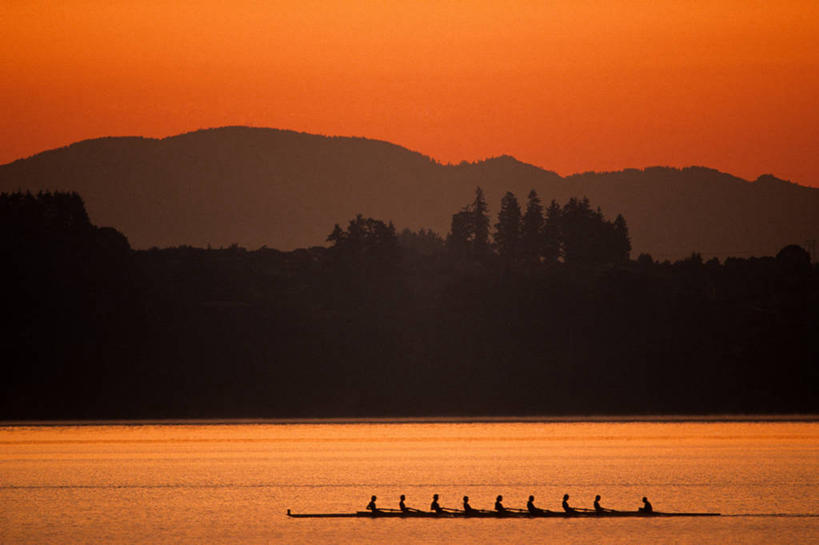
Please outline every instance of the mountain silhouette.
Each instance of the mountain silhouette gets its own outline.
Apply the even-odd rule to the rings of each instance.
[[[545,202],[586,196],[610,218],[619,213],[627,219],[635,257],[644,251],[660,259],[676,259],[699,251],[704,256],[774,255],[784,246],[819,238],[819,191],[765,175],[752,182],[705,167],[629,169],[615,172],[577,174],[565,177],[506,156],[449,166],[395,144],[362,138],[331,137],[266,128],[228,127],[196,131],[162,139],[111,137],[83,141],[0,166],[0,191],[32,190],[77,191],[84,199],[92,222],[113,227],[124,233],[135,248],[178,246],[227,246],[235,243],[250,248],[265,246],[286,250],[323,244],[334,223],[343,224],[357,214],[393,221],[398,228],[430,228],[445,235],[452,215],[470,201],[476,186],[484,188],[493,218],[497,213],[501,195],[510,190],[522,199],[534,188]]]

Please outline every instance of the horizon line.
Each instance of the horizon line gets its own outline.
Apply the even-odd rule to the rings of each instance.
[[[391,145],[422,156],[441,166],[456,167],[465,164],[475,165],[499,159],[510,158],[522,165],[533,167],[545,172],[554,174],[565,180],[587,174],[612,174],[635,170],[644,172],[654,168],[666,168],[682,171],[688,169],[703,169],[727,175],[747,183],[754,183],[764,176],[771,176],[782,182],[810,189],[819,189],[819,186],[806,185],[779,177],[770,171],[760,174],[753,180],[709,166],[691,163],[686,165],[658,164],[639,167],[624,167],[613,170],[587,170],[564,174],[541,165],[520,160],[509,152],[473,160],[463,159],[457,162],[448,162],[440,160],[431,155],[385,139],[364,136],[315,133],[294,129],[252,125],[221,125],[223,126],[202,127],[160,137],[129,134],[93,136],[55,147],[42,150],[27,156],[20,157],[0,165],[4,167],[18,162],[25,161],[46,153],[63,150],[82,143],[111,139],[136,139],[151,140],[159,142],[170,139],[202,132],[230,129],[250,129],[283,132],[332,139],[341,139],[360,140]]]

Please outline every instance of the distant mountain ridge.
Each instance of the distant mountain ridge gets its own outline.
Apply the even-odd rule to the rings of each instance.
[[[512,190],[523,204],[530,189],[535,189],[546,204],[552,199],[562,202],[573,196],[586,196],[610,218],[622,212],[630,228],[634,256],[645,251],[660,259],[676,259],[698,251],[707,256],[772,255],[787,244],[819,239],[819,191],[765,175],[752,182],[705,167],[628,169],[616,172],[574,174],[566,178],[506,155],[473,163],[443,165],[424,155],[384,141],[347,137],[332,137],[265,128],[225,127],[196,131],[162,139],[115,137],[87,140],[0,166],[0,191],[31,190],[72,190],[83,195],[92,222],[121,230],[135,248],[175,246],[225,246],[235,243],[252,249],[265,245],[285,250],[322,244],[335,223],[344,224],[358,213],[394,222],[399,229],[427,227],[445,235],[452,215],[471,200],[476,185],[484,188],[494,223],[502,193]]]

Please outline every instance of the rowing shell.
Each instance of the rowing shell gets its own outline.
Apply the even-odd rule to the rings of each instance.
[[[689,517],[720,516],[720,513],[682,513],[652,512],[648,513],[640,511],[608,511],[598,512],[592,511],[560,512],[546,511],[535,513],[508,511],[504,512],[484,511],[475,511],[468,514],[462,511],[440,513],[420,511],[401,512],[395,511],[379,511],[375,513],[368,511],[361,511],[353,513],[308,513],[296,514],[287,509],[287,516],[294,518],[579,518],[640,517],[644,518],[663,517]]]

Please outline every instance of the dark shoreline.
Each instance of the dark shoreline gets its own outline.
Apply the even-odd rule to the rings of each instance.
[[[611,416],[600,415],[588,416],[542,416],[520,417],[511,416],[483,417],[423,417],[329,418],[284,418],[184,419],[82,420],[0,421],[0,427],[96,426],[107,426],[111,425],[130,426],[162,425],[167,426],[211,425],[339,425],[362,424],[496,424],[519,423],[699,423],[814,423],[819,422],[819,414],[789,414],[737,415],[633,415]]]

